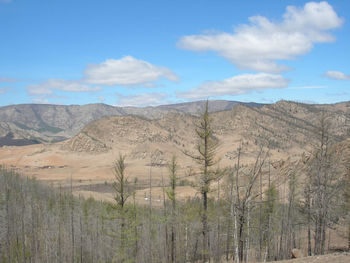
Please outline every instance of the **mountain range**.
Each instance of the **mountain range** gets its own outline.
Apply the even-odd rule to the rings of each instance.
[[[141,108],[121,108],[100,104],[79,106],[35,105],[14,105],[0,108],[1,130],[2,135],[0,142],[5,146],[0,148],[0,164],[19,169],[25,174],[53,182],[62,182],[72,175],[74,179],[89,184],[93,182],[99,184],[113,179],[113,164],[120,154],[127,155],[128,174],[133,178],[138,178],[141,184],[147,184],[149,170],[151,166],[155,184],[160,184],[163,175],[166,171],[166,165],[173,155],[177,156],[180,166],[179,171],[183,176],[198,165],[184,152],[195,153],[197,141],[195,130],[200,120],[198,116],[205,105],[205,101],[191,103]],[[349,145],[350,129],[350,101],[335,104],[323,105],[306,104],[287,101],[282,101],[272,104],[251,104],[223,101],[209,101],[209,107],[212,112],[210,116],[215,137],[219,143],[217,155],[220,166],[225,167],[234,165],[238,147],[242,148],[242,163],[252,163],[261,145],[270,149],[269,158],[276,168],[286,160],[294,161],[299,160],[301,155],[310,151],[319,133],[318,125],[322,115],[326,115],[331,122],[331,133],[335,143],[345,142]],[[25,145],[21,147],[10,147],[5,145],[10,142],[14,145]]]
[[[86,125],[90,122],[108,116],[125,116],[134,115],[151,119],[158,119],[171,112],[177,112],[197,115],[204,109],[205,101],[192,102],[152,107],[136,108],[138,107],[116,107],[104,104],[72,105],[21,104],[19,105],[12,105],[0,107],[0,146],[5,145],[23,145],[38,142],[56,142],[68,139],[75,135]],[[209,110],[212,112],[229,110],[236,105],[246,105],[254,107],[259,107],[263,104],[251,103],[245,103],[233,101],[210,101]]]

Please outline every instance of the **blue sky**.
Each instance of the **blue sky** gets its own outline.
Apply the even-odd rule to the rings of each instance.
[[[350,1],[338,0],[323,2],[260,0],[235,1],[229,0],[195,0],[191,1],[137,0],[122,1],[102,0],[75,1],[67,0],[0,0],[0,106],[25,103],[79,104],[100,103],[122,106],[148,106],[206,99],[223,99],[250,102],[271,103],[282,99],[312,103],[331,103],[350,100]]]

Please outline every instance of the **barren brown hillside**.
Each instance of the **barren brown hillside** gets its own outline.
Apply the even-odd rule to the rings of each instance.
[[[136,177],[139,179],[140,189],[147,189],[149,174],[152,173],[153,186],[161,187],[162,176],[166,182],[168,173],[166,165],[173,154],[177,155],[180,166],[180,173],[185,186],[179,188],[184,197],[195,195],[195,190],[188,186],[188,182],[194,179],[187,176],[191,169],[195,169],[196,163],[190,158],[184,154],[185,150],[194,151],[196,143],[195,129],[198,122],[198,117],[182,113],[169,113],[158,119],[148,119],[144,117],[132,116],[121,116],[107,117],[91,122],[86,126],[74,137],[62,143],[33,145],[20,147],[0,147],[0,163],[20,170],[29,176],[57,184],[66,184],[71,175],[78,192],[85,195],[94,194],[106,198],[112,198],[107,187],[102,186],[113,179],[112,167],[114,161],[119,154],[127,154],[127,172],[131,180]],[[242,105],[237,105],[230,110],[212,113],[211,117],[213,121],[214,134],[220,142],[217,155],[220,167],[233,166],[235,162],[236,151],[240,144],[244,148],[243,163],[249,163],[254,160],[256,153],[261,144],[270,148],[270,162],[274,164],[273,172],[280,173],[281,164],[287,159],[290,164],[300,159],[300,155],[308,149],[314,136],[317,121],[322,111],[326,111],[331,117],[334,137],[339,141],[344,140],[349,134],[350,126],[349,103],[316,106],[290,102],[282,101],[275,104],[258,107],[250,107]],[[140,190],[138,196],[142,201],[146,190]],[[162,194],[154,190],[155,198]],[[90,185],[101,185],[94,188]]]
[[[34,140],[40,142],[54,142],[66,140],[79,133],[82,128],[90,122],[108,116],[126,116],[131,115],[145,117],[151,119],[155,119],[160,118],[168,113],[175,112],[180,112],[194,115],[198,115],[203,109],[206,101],[191,102],[153,107],[119,107],[103,104],[73,105],[28,104],[11,105],[0,107],[0,145],[19,145],[10,141],[1,140],[4,137],[10,133],[17,139]],[[210,102],[209,109],[212,112],[226,110],[230,110],[233,106],[241,104],[255,107],[259,107],[263,104],[219,100]]]

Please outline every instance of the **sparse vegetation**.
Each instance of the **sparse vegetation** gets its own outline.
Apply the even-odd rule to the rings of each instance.
[[[298,248],[310,255],[324,254],[330,251],[331,233],[340,229],[349,228],[349,141],[338,143],[339,136],[333,141],[331,124],[327,118],[322,118],[312,124],[314,136],[310,142],[310,151],[298,160],[271,161],[271,151],[276,148],[281,150],[281,137],[273,135],[273,130],[263,129],[263,135],[254,137],[255,143],[250,140],[243,141],[238,148],[226,153],[226,160],[232,165],[225,167],[219,167],[219,136],[215,137],[215,121],[209,113],[207,104],[202,116],[197,119],[196,135],[198,140],[194,151],[185,151],[186,155],[195,160],[191,172],[185,173],[178,158],[169,159],[164,151],[157,149],[149,153],[145,151],[145,159],[150,157],[148,165],[150,179],[148,183],[129,182],[131,166],[126,166],[126,156],[121,154],[114,164],[115,181],[112,185],[104,180],[101,184],[105,190],[109,187],[114,197],[113,202],[103,202],[73,195],[73,187],[51,187],[21,175],[11,169],[0,167],[0,262],[147,262],[222,262],[271,261],[291,258],[292,249]],[[156,182],[152,180],[153,170],[165,168],[168,161],[169,180]],[[198,194],[191,198],[179,198],[179,188],[193,186]],[[136,190],[143,190],[147,205],[137,204]],[[154,184],[162,191],[158,198],[153,198]],[[344,235],[343,244],[347,249],[350,232]],[[251,162],[241,161],[246,154]],[[158,135],[154,138],[175,138]],[[81,184],[80,190],[90,188]]]

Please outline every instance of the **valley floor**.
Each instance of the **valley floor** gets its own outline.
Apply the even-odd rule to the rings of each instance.
[[[349,263],[350,261],[350,253],[348,252],[344,252],[342,253],[337,253],[329,254],[318,256],[302,257],[304,258],[294,259],[290,260],[276,261],[276,263],[292,263],[290,262],[297,263]]]

